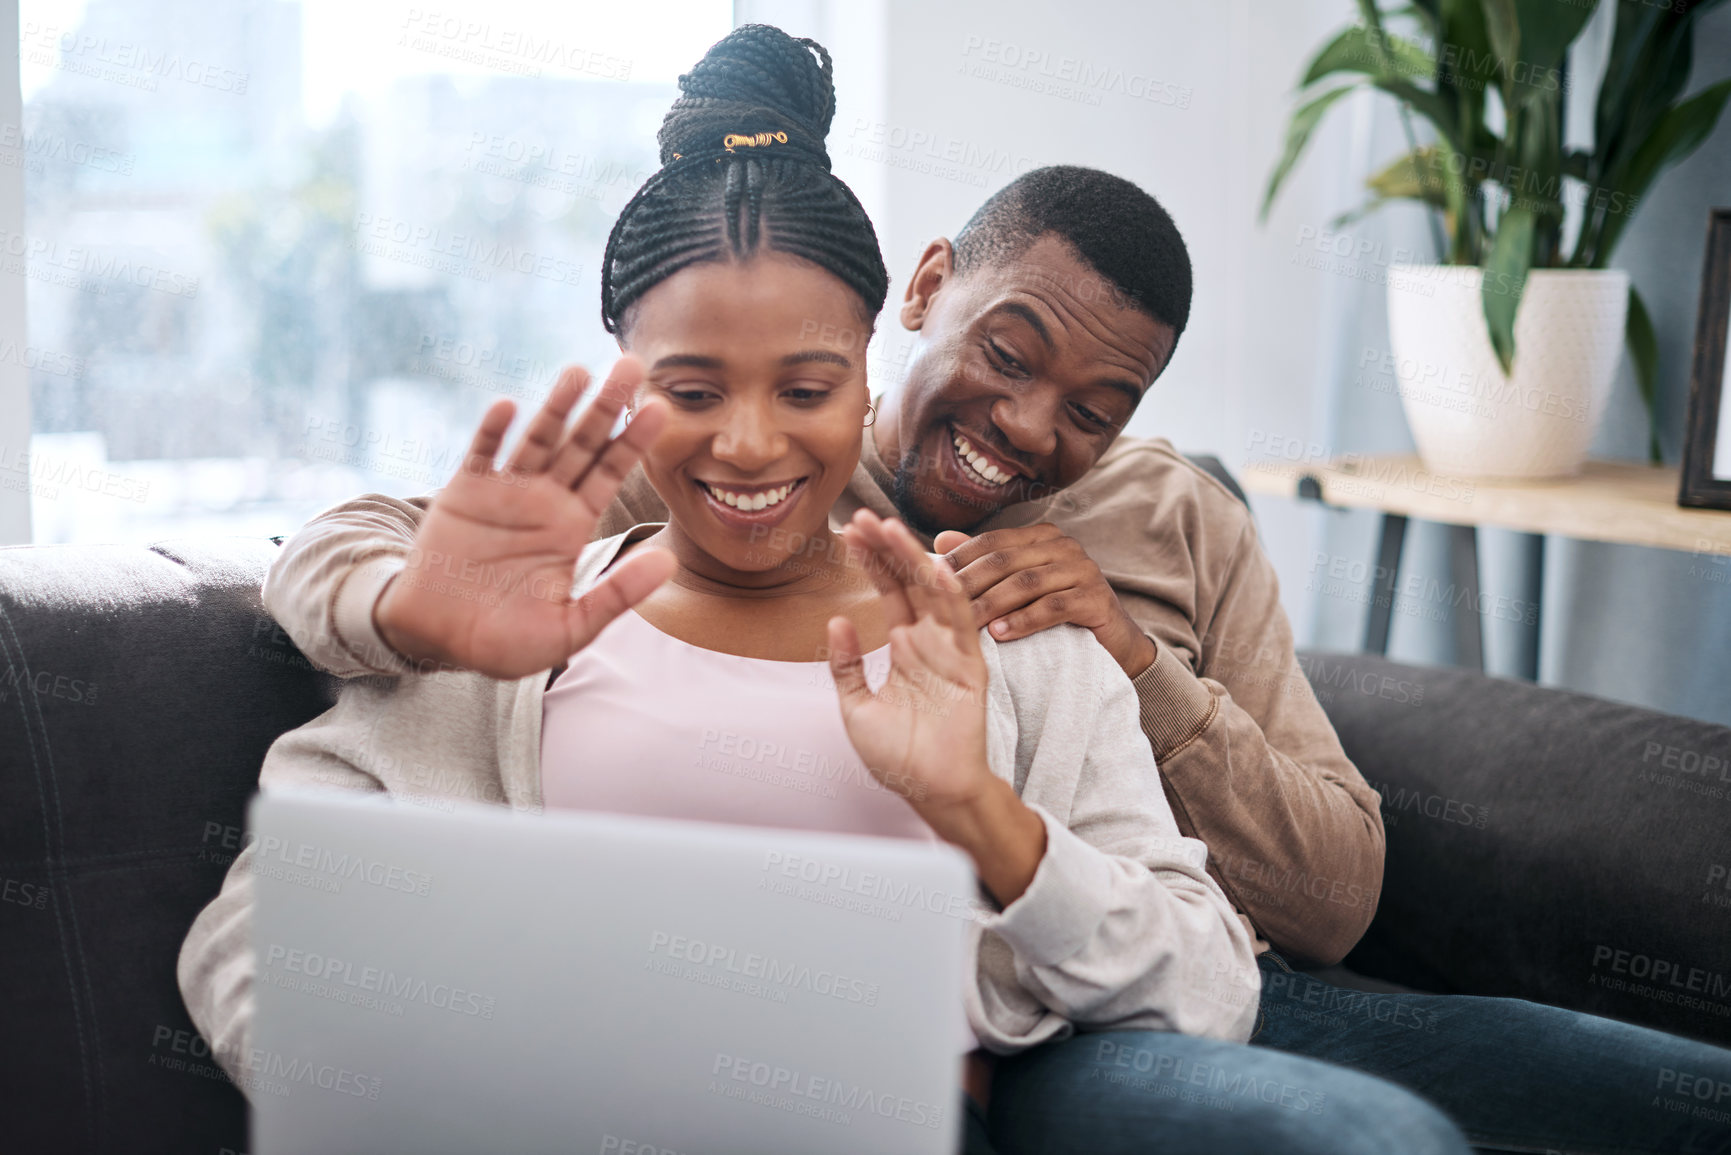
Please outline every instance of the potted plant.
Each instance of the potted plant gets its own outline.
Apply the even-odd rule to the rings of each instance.
[[[1685,97],[1696,20],[1723,0],[1615,0],[1615,26],[1598,91],[1590,150],[1565,145],[1564,116],[1570,82],[1568,54],[1601,0],[1418,0],[1397,10],[1358,0],[1360,20],[1322,47],[1303,76],[1282,155],[1269,178],[1262,219],[1325,113],[1347,94],[1368,87],[1398,100],[1408,150],[1366,180],[1372,197],[1337,226],[1395,200],[1426,204],[1441,264],[1388,269],[1390,343],[1405,411],[1421,456],[1434,471],[1481,477],[1562,477],[1577,472],[1605,406],[1622,346],[1627,341],[1649,417],[1649,457],[1660,460],[1654,417],[1657,344],[1649,315],[1625,273],[1606,268],[1629,221],[1659,174],[1694,151],[1710,135],[1731,92],[1731,78]]]

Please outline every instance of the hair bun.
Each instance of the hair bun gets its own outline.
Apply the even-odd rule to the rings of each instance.
[[[678,77],[681,94],[667,113],[658,134],[661,162],[666,165],[678,155],[721,153],[725,135],[786,132],[788,142],[770,145],[769,156],[797,153],[828,170],[830,161],[824,142],[833,119],[835,103],[831,57],[815,40],[793,37],[771,25],[747,23],[714,44],[691,71]]]

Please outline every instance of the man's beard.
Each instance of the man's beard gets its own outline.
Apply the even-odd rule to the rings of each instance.
[[[949,527],[933,524],[920,513],[914,500],[919,487],[925,483],[920,480],[919,466],[921,461],[921,451],[916,447],[905,452],[894,469],[890,497],[902,519],[908,526],[924,536],[931,537]]]
[[[973,528],[1005,508],[1002,504],[981,502],[947,489],[941,489],[942,494],[952,502],[979,510],[976,517],[965,527],[937,523],[922,515],[915,500],[924,487],[937,487],[938,483],[921,474],[922,454],[917,447],[904,453],[893,472],[890,496],[904,522],[918,533],[931,537],[946,530],[972,532]]]

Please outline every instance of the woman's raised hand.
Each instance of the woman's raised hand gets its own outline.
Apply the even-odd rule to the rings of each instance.
[[[969,853],[981,880],[1003,906],[1014,902],[1032,882],[1046,849],[1044,821],[988,765],[986,743],[988,672],[971,606],[956,576],[942,559],[930,558],[900,520],[884,520],[862,508],[841,534],[851,550],[863,553],[865,568],[880,593],[889,628],[891,668],[887,681],[874,694],[865,679],[856,627],[843,616],[829,621],[830,665],[849,739],[872,774],[888,788],[904,796],[939,837]]]
[[[986,699],[988,676],[972,609],[956,577],[943,560],[930,557],[900,520],[884,520],[862,509],[842,531],[843,538],[879,591],[889,630],[891,669],[886,683],[873,694],[864,676],[857,630],[846,617],[829,621],[830,663],[848,736],[865,765],[885,786],[907,798],[921,813],[970,800],[994,780],[986,760]]]
[[[374,620],[385,640],[409,658],[440,661],[507,680],[554,668],[590,642],[613,618],[648,595],[671,575],[676,565],[666,550],[635,550],[578,600],[569,598],[576,561],[624,479],[661,430],[667,415],[659,401],[644,405],[617,438],[610,436],[611,427],[644,374],[640,363],[629,355],[618,362],[596,398],[567,430],[566,419],[591,379],[581,367],[566,368],[502,470],[493,464],[516,410],[511,400],[497,400],[485,413],[462,466],[432,502],[417,531],[406,568],[389,582],[374,608]]]

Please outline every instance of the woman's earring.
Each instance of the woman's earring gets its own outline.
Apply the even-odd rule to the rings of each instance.
[[[874,425],[877,414],[875,402],[868,402],[868,416],[864,423],[865,428]]]

